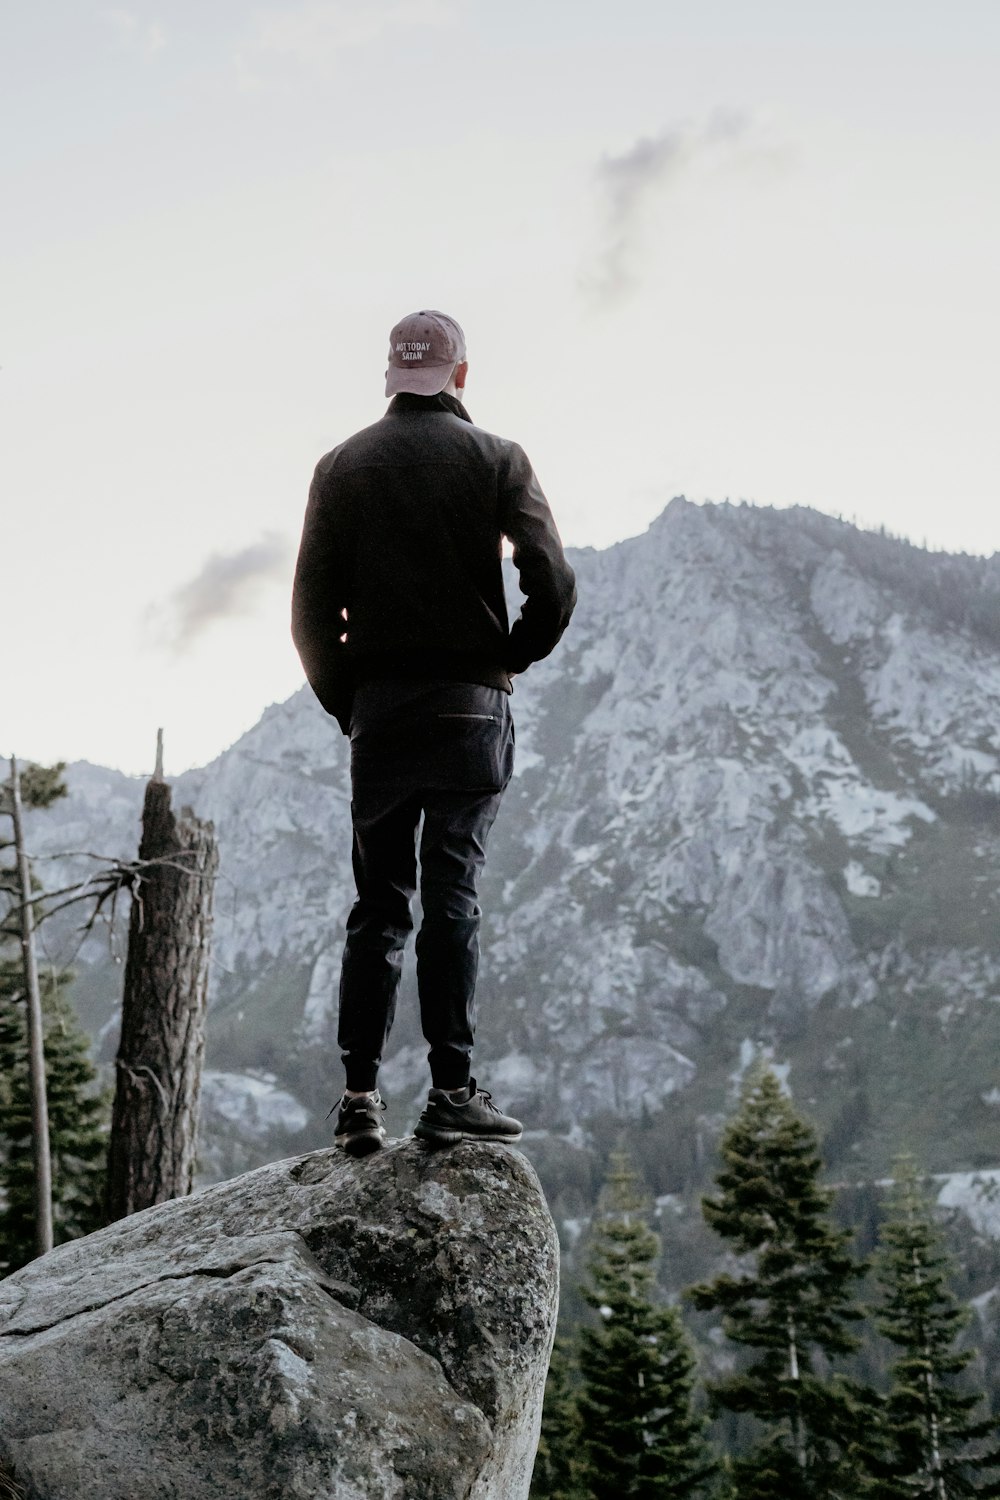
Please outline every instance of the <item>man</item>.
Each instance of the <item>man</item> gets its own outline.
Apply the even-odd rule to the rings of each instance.
[[[385,395],[394,397],[383,419],[355,434],[319,461],[310,491],[295,579],[291,628],[310,685],[351,741],[353,864],[358,896],[349,917],[341,971],[338,1039],[347,1075],[335,1130],[335,1143],[355,1156],[377,1150],[385,1138],[376,1075],[392,1023],[415,889],[418,825],[422,919],[416,945],[420,1022],[428,1045],[432,1087],[414,1133],[434,1144],[467,1138],[514,1141],[522,1135],[519,1122],[501,1113],[471,1075],[480,916],[477,891],[488,835],[512,772],[514,735],[509,703],[512,676],[552,651],[567,625],[576,600],[575,583],[544,495],[520,446],[474,427],[462,401],[468,367],[464,334],[453,318],[426,309],[403,319],[391,332]],[[509,538],[525,602],[509,629],[501,572],[502,538]]]

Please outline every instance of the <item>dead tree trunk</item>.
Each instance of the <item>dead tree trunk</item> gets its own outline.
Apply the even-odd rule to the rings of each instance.
[[[115,1220],[156,1203],[184,1195],[192,1191],[204,1039],[214,883],[219,858],[211,824],[200,821],[185,807],[177,819],[171,809],[171,787],[162,779],[160,764],[146,788],[139,861],[158,861],[144,873],[132,902],[108,1169],[109,1219]]]

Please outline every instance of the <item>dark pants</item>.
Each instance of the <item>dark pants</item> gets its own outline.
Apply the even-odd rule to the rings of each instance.
[[[432,1083],[453,1090],[468,1083],[473,1042],[481,912],[477,898],[478,880],[485,861],[486,842],[513,767],[513,729],[507,693],[475,684],[389,682],[369,683],[358,690],[351,720],[353,864],[358,896],[348,919],[340,986],[339,1040],[350,1090],[374,1089],[379,1063],[394,1017],[405,943],[413,926],[411,903],[417,887],[417,834],[423,816],[419,842],[422,920],[416,943],[417,979],[422,1030],[428,1044]]]

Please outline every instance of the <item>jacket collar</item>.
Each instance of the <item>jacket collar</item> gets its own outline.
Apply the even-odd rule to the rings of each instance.
[[[471,424],[473,420],[460,400],[449,393],[442,392],[432,396],[425,396],[414,393],[404,392],[394,397],[388,408],[388,413],[412,411],[446,411]]]

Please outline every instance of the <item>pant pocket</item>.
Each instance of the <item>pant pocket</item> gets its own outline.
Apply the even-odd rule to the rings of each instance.
[[[501,690],[477,684],[446,683],[382,716],[352,735],[352,775],[357,781],[414,789],[497,792],[504,790],[513,771],[513,726],[508,695]]]
[[[508,784],[513,766],[513,747],[508,709],[500,714],[442,712],[435,716],[430,743],[426,745],[427,761],[425,784],[436,789],[499,792]]]

